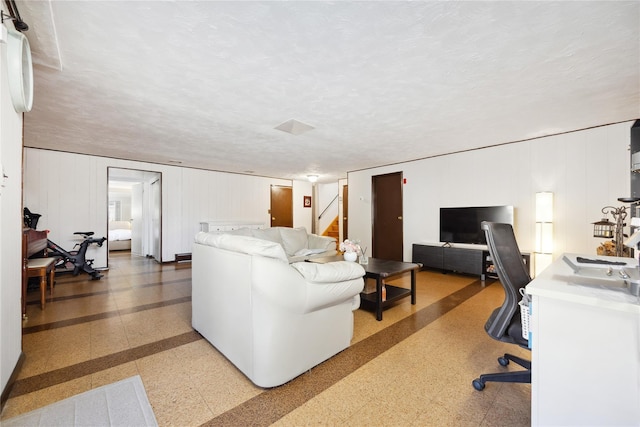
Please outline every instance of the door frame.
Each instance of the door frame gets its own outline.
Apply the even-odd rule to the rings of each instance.
[[[142,203],[147,205],[145,210],[144,205],[142,210],[143,234],[142,256],[151,255],[157,262],[162,263],[162,172],[113,166],[107,166],[107,200],[106,204],[107,214],[107,231],[108,229],[109,216],[108,214],[110,199],[109,194],[112,181],[121,181],[142,184],[146,194]],[[158,200],[152,200],[150,187],[152,183],[157,181],[160,186],[158,190]],[[152,211],[155,207],[159,212],[159,220],[157,224],[153,224]],[[158,244],[158,253],[154,255],[153,244]],[[108,240],[107,242],[107,266],[109,262]],[[123,171],[122,176],[118,176],[117,171]],[[159,242],[154,242],[155,235]]]
[[[379,256],[379,247],[377,247],[376,230],[376,212],[380,197],[377,195],[376,180],[377,178],[398,175],[399,179],[398,182],[399,186],[400,208],[400,215],[397,217],[400,222],[400,237],[399,248],[395,248],[400,251],[400,257],[399,261],[404,261],[404,230],[403,221],[404,223],[403,214],[403,186],[404,180],[403,175],[403,171],[396,171],[372,176],[371,179],[371,236],[372,256],[374,257]]]
[[[293,228],[293,219],[294,215],[293,202],[293,186],[282,185],[270,184],[270,206],[269,210],[270,226],[273,227],[274,225],[274,208],[273,210],[274,202],[274,188],[288,189],[289,193],[290,193],[290,197],[288,201],[290,209],[290,213],[288,213],[291,221],[289,226]],[[280,221],[278,218],[276,221]]]
[[[348,183],[342,185],[341,189],[342,206],[342,210],[340,213],[341,220],[339,229],[341,233],[340,236],[340,241],[343,241],[348,238],[348,217],[349,213],[348,206]]]

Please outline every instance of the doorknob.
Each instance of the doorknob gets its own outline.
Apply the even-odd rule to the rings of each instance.
[[[342,218],[344,219],[342,220],[345,220],[346,222],[347,218],[346,216]]]
[[[275,221],[277,219],[274,217],[272,217],[272,221]]]
[[[398,220],[402,220],[402,216],[398,216]]]

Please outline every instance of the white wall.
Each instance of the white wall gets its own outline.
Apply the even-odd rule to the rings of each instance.
[[[313,194],[313,187],[311,183],[307,181],[293,181],[292,189],[293,207],[293,227],[304,227],[310,234],[312,230],[313,212],[312,208],[304,207],[304,196],[312,196]],[[266,223],[267,227],[270,223]],[[314,202],[312,197],[312,204]]]
[[[303,181],[295,181],[209,171],[173,166],[153,164],[36,149],[25,148],[24,203],[33,212],[43,215],[38,224],[38,229],[48,229],[52,240],[64,247],[71,247],[76,243],[72,236],[74,231],[94,230],[98,236],[107,236],[107,204],[108,196],[107,167],[137,169],[162,173],[162,262],[173,261],[176,253],[190,252],[194,236],[199,230],[199,222],[207,220],[259,221],[268,226],[270,222],[270,185],[292,186],[294,203],[294,226],[311,229],[311,209],[302,209],[302,195],[311,194],[310,184]],[[95,259],[94,266],[99,268],[106,266],[106,248],[93,247],[87,257]]]
[[[108,201],[113,202],[120,202],[120,221],[131,221],[131,189],[119,188],[111,188],[108,194]]]
[[[0,160],[2,167],[0,174],[0,215],[0,385],[3,393],[21,355],[21,304],[22,252],[21,248],[22,236],[21,188],[22,176],[22,114],[15,113],[9,93],[6,62],[6,44],[0,44]]]
[[[515,230],[521,251],[533,251],[535,239],[535,192],[550,191],[554,193],[554,258],[565,252],[596,254],[596,247],[603,241],[592,237],[593,223],[602,217],[601,208],[607,205],[620,206],[617,197],[630,197],[630,159],[629,155],[630,131],[633,122],[629,122],[523,142],[349,173],[349,234],[351,238],[357,238],[370,247],[371,241],[371,176],[400,171],[407,181],[403,188],[404,261],[411,261],[413,243],[439,243],[439,208],[447,206],[468,206],[513,205],[515,209]]]

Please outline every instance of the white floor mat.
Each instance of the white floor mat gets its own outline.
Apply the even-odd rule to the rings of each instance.
[[[158,425],[139,375],[124,380],[94,389],[24,414],[15,417],[2,422],[3,427],[42,426],[125,426],[129,427],[140,426],[154,426]]]

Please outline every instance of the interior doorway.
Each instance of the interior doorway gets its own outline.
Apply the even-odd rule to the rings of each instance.
[[[284,227],[293,227],[293,211],[292,188],[293,187],[272,185],[271,188],[270,207],[271,221],[271,227],[281,226]]]
[[[343,185],[342,190],[342,201],[343,199],[342,208],[342,224],[343,236],[340,241],[344,241],[344,240],[348,239],[348,185]]]
[[[402,186],[403,181],[402,172],[372,176],[372,217],[373,221],[372,248],[373,257],[378,258],[399,261],[403,261],[403,207]]]
[[[157,172],[120,168],[108,167],[108,174],[108,254],[114,251],[125,251],[129,250],[132,255],[153,257],[157,262],[162,262],[161,241],[161,216],[162,208],[161,193],[162,178],[161,173]],[[126,241],[128,227],[130,241]]]

